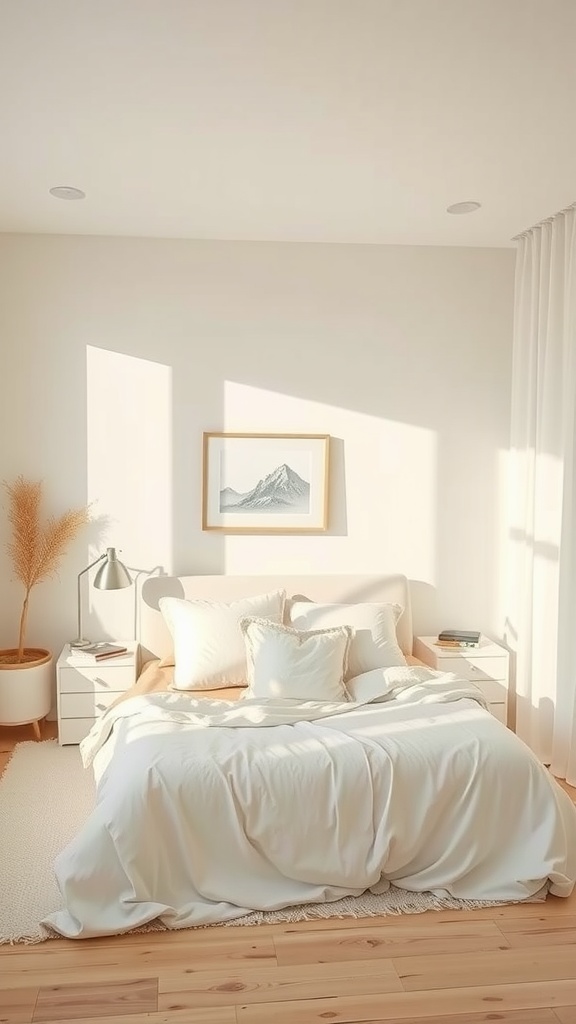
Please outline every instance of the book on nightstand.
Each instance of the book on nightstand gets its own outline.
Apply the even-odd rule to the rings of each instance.
[[[438,639],[434,642],[436,646],[453,649],[464,648],[475,648],[479,647],[479,642],[473,641],[462,641],[442,640]]]
[[[106,642],[101,642],[92,644],[79,648],[71,647],[70,654],[71,658],[80,663],[94,664],[107,659],[124,655],[128,653],[127,647]]]
[[[479,645],[481,635],[479,631],[467,630],[444,630],[438,634],[438,638],[436,642],[438,646],[453,647],[475,647]]]

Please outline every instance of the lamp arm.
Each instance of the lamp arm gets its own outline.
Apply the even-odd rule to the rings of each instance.
[[[77,605],[78,627],[78,633],[77,635],[79,640],[83,638],[82,629],[81,596],[81,577],[97,564],[107,558],[107,553],[104,553],[91,563],[77,575]]]

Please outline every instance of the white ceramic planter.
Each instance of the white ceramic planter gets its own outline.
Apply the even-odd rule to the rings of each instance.
[[[0,725],[20,725],[38,722],[46,716],[50,710],[52,690],[51,682],[53,654],[44,649],[27,649],[27,653],[37,655],[34,659],[18,665],[7,665],[0,663]],[[0,654],[12,654],[17,652],[3,650]]]

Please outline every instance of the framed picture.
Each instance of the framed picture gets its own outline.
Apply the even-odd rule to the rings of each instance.
[[[328,505],[329,435],[222,433],[203,433],[203,469],[202,530],[232,533],[305,533],[322,532],[327,529]]]

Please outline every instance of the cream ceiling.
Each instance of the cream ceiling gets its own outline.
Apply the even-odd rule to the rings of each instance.
[[[576,0],[0,0],[0,231],[235,239],[440,245],[509,246],[514,235],[576,200]],[[58,202],[47,191],[54,185],[74,185],[86,191],[85,201]],[[447,204],[479,199],[483,209],[469,216],[448,216]]]

